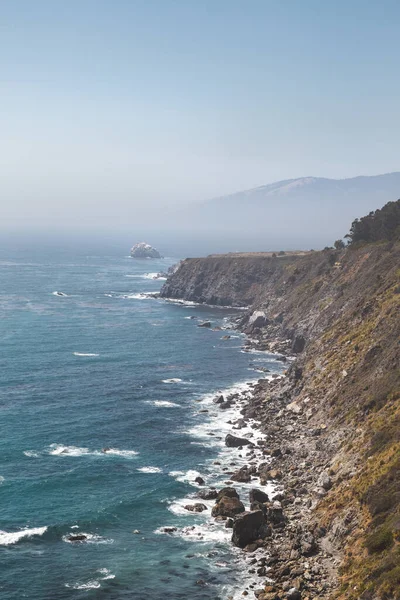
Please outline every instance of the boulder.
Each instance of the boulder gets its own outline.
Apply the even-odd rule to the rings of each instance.
[[[291,351],[296,354],[300,353],[304,350],[305,344],[306,343],[305,338],[301,335],[297,335],[294,339],[292,344]]]
[[[332,486],[332,482],[331,478],[328,473],[324,472],[320,475],[318,483],[324,490],[328,491]]]
[[[155,248],[148,244],[144,242],[140,242],[135,244],[131,249],[130,254],[132,258],[162,258],[159,252]]]
[[[205,321],[203,322],[199,324],[198,323],[198,327],[203,328],[211,328],[211,322],[209,321]]]
[[[224,402],[224,396],[222,395],[218,395],[220,396],[216,396],[213,400],[213,403],[216,404],[220,404]]]
[[[192,505],[185,505],[184,507],[187,511],[200,513],[207,509],[207,506],[201,503],[196,503]]]
[[[238,447],[248,445],[252,442],[244,438],[240,438],[232,435],[231,434],[227,434],[225,438],[225,442],[226,446],[231,447]]]
[[[251,475],[246,465],[231,475],[231,479],[234,481],[238,482],[247,483],[252,480],[251,479]]]
[[[235,518],[233,524],[232,543],[236,546],[242,548],[261,538],[262,539],[267,535],[268,529],[266,525],[264,516],[262,511],[256,510],[258,511],[244,512]]]
[[[235,488],[231,487],[226,487],[221,489],[218,493],[216,497],[217,502],[218,501],[223,497],[228,497],[239,498],[239,495]]]
[[[269,470],[263,469],[260,473],[260,481],[261,485],[266,485],[269,481],[274,480],[278,480],[282,479],[282,473],[281,471],[277,469],[273,469]]]
[[[264,492],[258,489],[254,488],[252,488],[249,493],[249,497],[250,503],[257,502],[262,504],[266,502],[269,502],[269,498],[267,494]]]
[[[239,514],[245,511],[245,507],[239,498],[233,497],[223,496],[214,506],[212,510],[212,517],[234,517]]]
[[[207,489],[201,490],[197,493],[197,497],[202,499],[205,500],[213,500],[217,498],[218,493],[216,489]]]
[[[264,311],[263,311],[258,310],[253,312],[248,321],[248,328],[251,332],[255,329],[259,329],[269,324],[269,320],[266,315]]]
[[[271,506],[264,505],[266,509],[265,513],[265,517],[268,524],[270,524],[274,527],[280,527],[284,526],[286,520],[284,515],[283,510],[279,502],[273,502]]]
[[[73,542],[78,542],[85,541],[87,538],[88,537],[84,534],[78,534],[74,535],[70,535],[67,537],[68,541]]]
[[[197,483],[199,485],[204,485],[205,483],[204,479],[201,477],[199,476],[195,478],[195,483]]]
[[[299,414],[302,412],[302,408],[296,401],[290,403],[286,406],[286,410],[291,412],[295,414]]]

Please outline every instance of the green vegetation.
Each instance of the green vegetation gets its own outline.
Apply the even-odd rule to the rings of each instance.
[[[389,548],[393,545],[394,541],[392,532],[384,527],[380,527],[366,538],[365,544],[369,553],[371,554],[373,553],[380,552]]]
[[[383,208],[372,212],[368,215],[360,219],[353,221],[349,234],[345,236],[351,245],[364,242],[369,243],[383,241],[383,240],[392,241],[400,239],[400,200],[387,203]]]

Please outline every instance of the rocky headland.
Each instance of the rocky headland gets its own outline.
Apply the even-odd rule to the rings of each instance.
[[[247,334],[246,348],[277,352],[286,368],[285,377],[260,379],[245,398],[215,398],[221,410],[236,402],[244,402],[240,412],[243,418],[233,425],[239,435],[226,437],[226,445],[244,451],[247,461],[238,471],[230,473],[227,488],[199,492],[200,500],[208,493],[216,501],[211,514],[232,529],[232,543],[244,549],[248,570],[258,581],[243,590],[243,595],[265,600],[326,598],[374,600],[400,599],[400,230],[400,204],[399,200],[352,224],[349,245],[301,255],[224,255],[184,261],[163,287],[161,296],[226,306],[247,306],[248,310],[237,321],[236,326]],[[250,419],[256,419],[263,437],[256,442],[240,436],[240,430]],[[249,498],[240,498],[234,486],[241,481],[255,482]],[[273,497],[268,497],[257,486],[264,486],[268,481],[276,484]]]

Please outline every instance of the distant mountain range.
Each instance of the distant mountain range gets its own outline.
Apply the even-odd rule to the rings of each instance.
[[[400,171],[388,174],[373,176],[362,176],[346,179],[333,179],[314,177],[306,177],[282,181],[221,197],[191,206],[183,217],[192,230],[207,232],[214,237],[219,233],[222,238],[237,239],[237,248],[254,247],[268,249],[320,246],[332,244],[334,240],[345,235],[348,231],[349,225],[354,219],[383,206],[387,201],[400,199]]]

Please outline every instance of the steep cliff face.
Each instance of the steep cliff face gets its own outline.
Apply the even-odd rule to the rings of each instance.
[[[178,299],[222,306],[251,306],[268,290],[272,290],[276,282],[281,276],[285,266],[294,264],[304,253],[298,255],[294,254],[274,257],[271,253],[250,254],[236,254],[214,255],[203,258],[189,258],[183,261],[177,271],[166,282],[160,292],[161,297]]]
[[[270,257],[237,258],[228,255],[186,261],[164,287],[162,295],[225,305],[253,305],[240,324],[257,340],[259,349],[284,349],[298,353],[297,362],[288,370],[291,389],[287,401],[306,407],[309,414],[310,431],[318,431],[318,444],[328,452],[328,461],[325,467],[331,479],[331,487],[323,497],[316,498],[313,508],[315,521],[327,533],[322,541],[328,553],[337,554],[341,563],[337,592],[330,597],[369,600],[400,599],[400,268],[400,241],[394,240],[352,246],[340,251],[330,250],[280,260]]]

